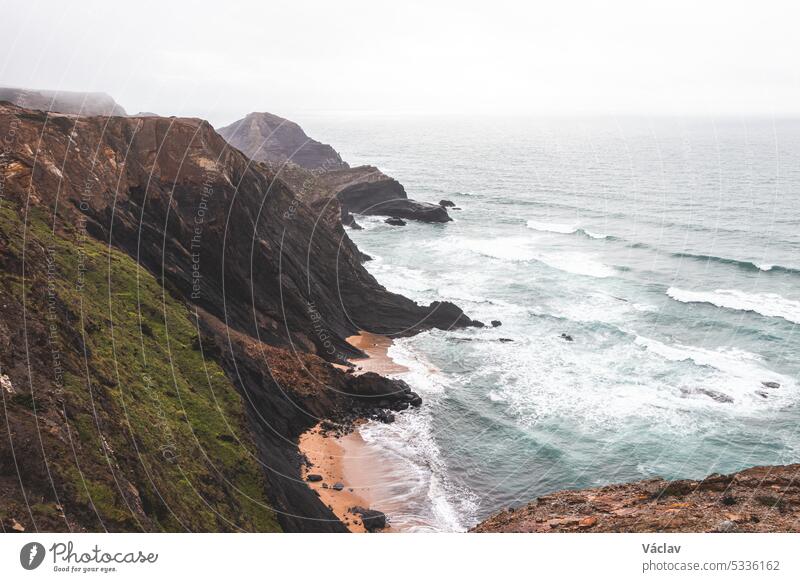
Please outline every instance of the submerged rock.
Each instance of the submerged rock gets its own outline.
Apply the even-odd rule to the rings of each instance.
[[[705,388],[698,388],[688,393],[693,393],[702,394],[709,397],[718,402],[723,403],[731,403],[735,400],[730,396],[722,392],[716,390]]]
[[[384,222],[387,224],[395,226],[405,226],[406,222],[403,220],[399,218],[395,218],[391,217],[393,218],[387,218]]]

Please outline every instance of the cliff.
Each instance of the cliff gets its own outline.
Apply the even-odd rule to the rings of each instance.
[[[267,164],[275,174],[316,209],[330,210],[333,217],[338,209],[346,225],[351,223],[350,213],[386,216],[430,222],[447,222],[451,220],[446,209],[439,205],[409,199],[402,184],[372,166],[349,167],[331,147],[309,138],[297,124],[268,113],[252,113],[244,118],[218,131],[232,145],[253,159]]]
[[[350,418],[372,414],[377,405],[402,408],[415,398],[404,385],[380,379],[358,381],[328,363],[359,353],[343,339],[360,329],[389,334],[408,334],[432,327],[448,328],[474,324],[455,305],[441,302],[424,307],[386,290],[362,267],[360,254],[337,221],[324,221],[270,170],[231,148],[206,122],[197,119],[83,117],[29,110],[0,104],[2,200],[0,207],[0,371],[3,417],[11,438],[0,441],[0,521],[4,529],[92,531],[225,531],[236,530],[343,531],[344,527],[301,480],[296,438],[322,418]]]
[[[256,161],[284,163],[288,162],[310,170],[347,168],[348,166],[331,146],[309,138],[296,123],[266,112],[261,113],[255,112],[249,114],[244,118],[218,130],[221,135],[232,145]]]
[[[576,491],[563,491],[543,496],[523,507],[503,511],[487,519],[471,530],[479,533],[523,532],[800,532],[800,464],[786,466],[756,467],[729,475],[712,475],[700,481],[686,480],[668,481],[657,479]]]

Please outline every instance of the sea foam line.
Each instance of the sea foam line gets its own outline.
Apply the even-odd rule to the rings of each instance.
[[[578,226],[562,223],[550,223],[528,220],[526,225],[530,229],[542,232],[548,232],[560,234],[576,234],[599,240],[607,239],[610,240],[615,240],[615,237],[603,234],[595,233]]]
[[[800,323],[800,302],[787,299],[775,293],[760,293],[750,294],[737,290],[718,289],[712,292],[686,290],[670,286],[665,294],[682,303],[706,303],[728,309],[743,311],[754,312],[766,317],[776,317],[784,319],[792,323]]]

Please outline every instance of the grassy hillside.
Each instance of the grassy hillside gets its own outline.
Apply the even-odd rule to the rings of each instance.
[[[242,398],[216,362],[204,355],[192,313],[131,258],[85,235],[80,225],[61,227],[53,234],[50,216],[4,204],[0,208],[0,374],[5,375],[1,427],[13,427],[0,441],[0,517],[5,528],[16,521],[28,531],[62,529],[177,531],[279,530],[279,526],[267,500],[266,486],[246,424]]]

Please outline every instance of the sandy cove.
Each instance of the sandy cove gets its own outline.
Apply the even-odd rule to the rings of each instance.
[[[362,485],[369,482],[372,459],[358,430],[342,436],[326,433],[319,424],[300,436],[298,445],[300,451],[311,464],[303,468],[302,475],[304,480],[311,474],[320,475],[323,481],[307,482],[308,486],[315,490],[324,504],[328,506],[346,527],[353,532],[366,532],[361,517],[349,510],[355,507],[381,510],[371,506],[372,496],[371,488]],[[355,374],[373,372],[383,375],[403,373],[409,369],[391,360],[387,352],[392,343],[391,338],[367,332],[361,332],[348,338],[347,342],[366,353],[368,358],[352,359]],[[332,488],[338,483],[342,485],[341,491]],[[388,524],[384,532],[392,531]]]

